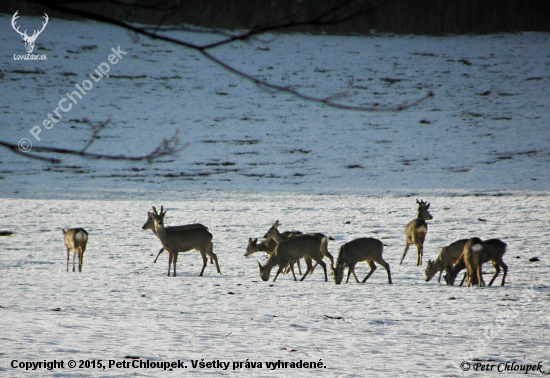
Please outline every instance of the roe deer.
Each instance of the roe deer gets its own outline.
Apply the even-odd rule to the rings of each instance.
[[[270,256],[263,267],[258,261],[260,276],[263,281],[268,281],[272,268],[276,265],[280,266],[273,280],[274,282],[280,273],[284,271],[288,265],[300,258],[308,257],[314,260],[323,268],[325,276],[325,283],[328,279],[326,265],[322,260],[323,256],[323,251],[327,250],[328,239],[326,236],[322,238],[309,234],[302,234],[281,242],[277,245],[274,252]],[[309,266],[306,272],[299,281],[303,281],[308,274],[312,270]],[[291,270],[295,281],[296,279],[294,270]]]
[[[258,243],[258,239],[256,237],[255,239],[249,238],[248,244],[244,256],[247,257],[257,252],[266,252],[269,256],[273,253],[277,244],[272,238],[265,239],[260,243]]]
[[[490,239],[483,242],[484,250],[483,259],[483,263],[491,261],[495,270],[495,272],[488,286],[491,286],[500,272],[502,266],[503,274],[501,286],[505,286],[505,281],[508,269],[507,265],[504,263],[503,258],[507,248],[507,244],[499,239]],[[467,267],[461,256],[457,261],[456,264],[451,267],[446,269],[446,274],[444,277],[447,284],[453,286],[459,272]],[[464,278],[462,282],[460,285],[464,283]]]
[[[268,231],[264,236],[265,239],[270,238],[279,244],[284,241],[289,239],[295,237],[296,235],[292,233],[287,236],[283,233],[282,235],[278,230],[279,223],[278,219],[271,227]],[[325,248],[325,249],[321,251],[322,255],[326,257],[330,260],[332,266],[334,264],[334,260],[332,255],[327,251],[329,250]],[[307,235],[311,235],[316,237],[320,240],[327,236],[321,233],[311,233]],[[300,235],[304,235],[301,232]],[[327,240],[328,243],[328,237]],[[312,268],[315,269],[315,267]],[[307,260],[306,263],[307,265]],[[292,269],[292,264],[291,267]]]
[[[257,238],[253,239],[249,238],[249,240],[244,256],[246,257],[250,256],[255,253],[260,251],[265,252],[269,255],[271,255],[277,245],[277,243],[274,239],[270,238],[266,238],[260,243],[257,242]],[[286,240],[290,237],[302,234],[300,231],[286,231],[281,234]],[[299,259],[297,263],[299,274],[302,274]]]
[[[160,215],[153,206],[153,213],[148,212],[148,216],[153,220],[156,233],[164,248],[169,254],[168,276],[170,276],[170,267],[173,262],[173,277],[176,277],[176,265],[179,252],[186,252],[195,249],[201,254],[203,261],[203,265],[199,276],[202,276],[207,264],[207,254],[215,262],[218,274],[221,274],[218,262],[217,256],[213,251],[212,235],[206,228],[198,228],[182,230],[172,230],[164,227],[163,218],[166,213],[161,205],[161,210]]]
[[[430,204],[422,200],[419,202],[417,198],[418,208],[418,213],[417,217],[407,224],[405,229],[406,239],[406,245],[400,264],[401,265],[409,248],[409,244],[415,244],[418,253],[417,262],[417,266],[422,265],[423,246],[428,227],[426,220],[431,220],[433,218],[429,211]]]
[[[374,238],[358,238],[342,245],[339,250],[337,260],[336,267],[331,266],[335,284],[341,284],[343,278],[344,268],[348,266],[348,272],[346,282],[347,285],[352,272],[357,283],[360,283],[355,272],[355,265],[361,261],[365,261],[371,269],[365,278],[360,282],[364,284],[377,268],[375,262],[383,266],[387,272],[389,284],[392,284],[390,268],[389,264],[382,257],[384,244],[379,240]]]
[[[86,249],[88,237],[87,231],[82,228],[71,228],[66,231],[63,228],[62,230],[64,237],[64,243],[67,249],[67,266],[66,270],[68,273],[69,269],[70,250],[73,249],[73,272],[75,272],[75,258],[78,253],[79,264],[78,262],[78,271],[82,273],[83,255]]]
[[[171,231],[181,231],[190,229],[201,228],[208,230],[207,227],[199,223],[191,224],[186,225],[178,226],[165,227],[166,230]],[[142,227],[143,230],[151,229],[158,238],[154,225],[154,223],[151,217],[148,217],[146,223]],[[164,250],[164,248],[161,248],[158,253],[154,261],[156,263],[160,255]],[[163,219],[165,214],[165,213],[161,215]],[[210,259],[210,263],[213,263],[212,259]]]
[[[443,271],[447,269],[447,267],[451,267],[455,264],[462,254],[465,245],[468,239],[462,239],[452,243],[449,245],[442,248],[438,256],[433,261],[429,260],[427,266],[425,270],[426,282],[428,282],[434,277],[437,272],[439,272],[438,282],[441,282],[441,278]]]
[[[463,251],[462,258],[466,266],[467,271],[466,282],[466,286],[469,287],[475,284],[473,280],[476,276],[478,287],[485,286],[482,275],[483,253],[484,253],[483,242],[480,238],[475,237],[468,240],[465,245]]]

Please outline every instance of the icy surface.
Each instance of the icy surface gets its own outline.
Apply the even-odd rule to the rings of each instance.
[[[11,361],[98,360],[134,361],[134,357],[162,362],[184,361],[187,369],[173,371],[178,375],[313,376],[467,376],[459,367],[461,361],[540,363],[550,371],[549,345],[550,135],[550,35],[538,33],[435,37],[404,36],[342,37],[280,34],[269,43],[235,44],[215,51],[215,55],[254,75],[322,97],[344,92],[350,80],[356,94],[341,101],[346,104],[396,106],[434,92],[435,96],[404,112],[349,112],[302,101],[290,96],[266,92],[218,68],[191,51],[93,23],[52,20],[38,39],[35,53],[48,55],[47,61],[13,61],[13,54],[24,54],[24,44],[8,24],[12,15],[2,15],[0,78],[2,83],[0,139],[15,143],[26,137],[35,145],[81,149],[91,135],[87,122],[112,121],[89,151],[131,155],[147,154],[177,129],[187,146],[180,154],[151,164],[66,159],[61,166],[37,162],[0,148],[0,196],[3,209],[1,229],[15,232],[0,239],[0,373],[7,376],[165,376],[156,369],[62,369],[27,372],[11,368]],[[275,283],[260,280],[256,260],[265,261],[265,254],[243,257],[249,236],[261,238],[277,218],[285,231],[323,232],[334,237],[328,248],[335,256],[340,245],[357,237],[377,237],[386,244],[384,255],[391,267],[394,285],[388,285],[386,272],[380,266],[365,285],[325,283],[320,267],[303,282],[294,282],[290,275],[280,275]],[[453,240],[474,236],[501,239],[509,245],[504,259],[509,268],[506,285],[483,288],[450,287],[424,278],[425,263]],[[168,208],[167,225],[203,222],[213,234],[222,276],[210,264],[200,279],[201,257],[194,252],[179,254],[177,278],[167,277],[167,254],[152,263],[161,245],[152,232],[140,230],[152,205]],[[29,132],[112,53],[118,46],[127,54],[51,129],[42,128],[38,142]],[[416,214],[416,197],[432,203],[423,267],[415,266],[416,250],[410,249],[402,266],[398,265],[404,246],[404,227]],[[82,274],[67,272],[61,228],[84,227],[90,234]],[[262,362],[262,369],[193,369],[191,360]],[[265,361],[322,361],[327,368],[268,370]],[[362,279],[369,267],[360,262],[356,273]],[[485,264],[486,282],[494,272],[490,264]]]

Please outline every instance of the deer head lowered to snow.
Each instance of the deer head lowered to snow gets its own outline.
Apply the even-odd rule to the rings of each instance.
[[[18,11],[16,11],[11,20],[11,24],[13,28],[17,33],[21,35],[22,38],[25,42],[25,46],[26,50],[29,54],[33,52],[36,40],[46,26],[48,22],[49,18],[47,14],[45,13],[43,25],[40,31],[35,29],[31,37],[26,34],[26,28],[23,33],[19,31],[19,27],[20,26],[16,27],[16,20],[19,16],[18,15]]]

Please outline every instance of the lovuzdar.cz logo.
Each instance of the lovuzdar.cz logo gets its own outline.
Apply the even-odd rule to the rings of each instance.
[[[32,53],[34,49],[36,40],[45,28],[48,23],[49,18],[46,12],[44,17],[45,21],[42,23],[42,27],[40,30],[34,29],[32,36],[27,35],[27,29],[23,32],[19,31],[19,26],[16,26],[16,22],[19,17],[18,15],[18,11],[16,11],[12,18],[11,24],[14,30],[21,36],[25,43],[26,55],[20,55],[14,54],[14,60],[47,60],[46,54],[37,55]]]

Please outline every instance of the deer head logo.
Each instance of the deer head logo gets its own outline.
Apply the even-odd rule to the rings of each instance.
[[[25,42],[25,47],[28,54],[32,53],[35,45],[35,41],[47,25],[49,18],[47,14],[45,13],[43,25],[41,30],[34,30],[32,36],[28,36],[26,33],[27,29],[23,33],[19,31],[19,27],[20,26],[16,27],[16,21],[18,17],[18,11],[16,11],[12,18],[11,24],[13,28],[17,33],[21,35],[22,38]]]

